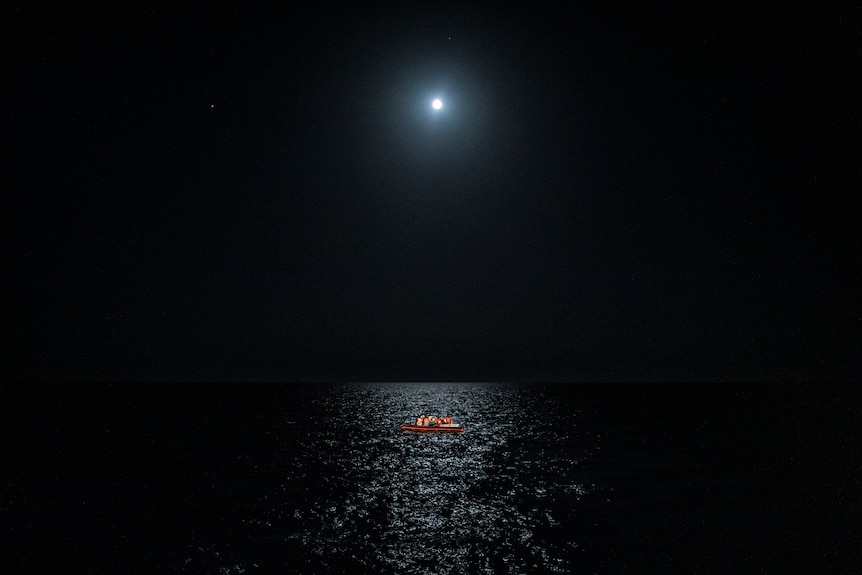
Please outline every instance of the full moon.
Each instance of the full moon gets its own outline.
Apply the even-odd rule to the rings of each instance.
[[[438,110],[442,108],[443,104],[441,100],[439,99],[434,99],[432,102],[432,107],[436,110]]]

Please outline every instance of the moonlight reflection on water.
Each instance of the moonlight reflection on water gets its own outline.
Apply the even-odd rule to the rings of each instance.
[[[462,572],[467,567],[493,570],[496,562],[528,569],[543,564],[545,568],[564,568],[564,562],[536,541],[535,530],[553,526],[556,522],[548,506],[549,496],[557,487],[583,493],[581,485],[551,487],[539,480],[541,467],[555,463],[544,459],[538,445],[533,449],[513,454],[512,443],[516,437],[525,442],[536,441],[539,432],[536,411],[515,390],[439,385],[366,386],[349,389],[339,399],[342,417],[349,421],[351,414],[368,414],[385,429],[397,429],[404,418],[422,413],[453,414],[456,421],[467,426],[466,434],[438,434],[382,433],[378,426],[353,435],[346,455],[349,467],[368,473],[356,483],[357,494],[346,502],[347,516],[365,516],[368,505],[378,505],[383,512],[371,526],[360,521],[344,530],[335,540],[349,546],[368,528],[378,532],[379,541],[368,550],[376,559],[399,571],[430,568],[439,573]]]
[[[565,572],[570,564],[566,558],[579,543],[560,532],[556,506],[566,499],[569,505],[589,491],[584,485],[572,481],[572,469],[579,461],[558,447],[568,441],[568,432],[549,429],[548,414],[539,394],[521,394],[516,387],[438,384],[362,384],[329,389],[313,401],[314,424],[298,421],[297,414],[287,414],[278,433],[284,441],[281,463],[274,465],[286,472],[279,490],[261,495],[256,517],[244,521],[260,530],[251,536],[285,543],[282,553],[302,560],[309,571],[359,567],[391,572],[410,572],[416,569],[434,573],[493,572],[506,568],[527,571]],[[421,413],[450,414],[468,430],[461,434],[416,434],[400,431],[399,426]]]

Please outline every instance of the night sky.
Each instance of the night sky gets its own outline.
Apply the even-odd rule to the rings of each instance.
[[[223,9],[157,9],[12,6],[4,27],[4,198],[6,328],[12,335],[5,379],[92,380],[742,380],[857,379],[860,372],[860,243],[855,198],[862,189],[859,79],[862,60],[862,11],[848,2],[760,9],[583,6],[528,3],[516,10],[429,6],[271,7],[245,1]]]

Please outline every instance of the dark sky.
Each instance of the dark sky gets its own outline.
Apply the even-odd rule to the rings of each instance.
[[[223,9],[52,8],[13,7],[4,28],[6,83],[1,104],[7,139],[4,165],[6,256],[13,271],[6,283],[7,327],[13,335],[7,377],[14,379],[146,380],[181,379],[386,380],[471,379],[854,379],[860,367],[860,243],[854,199],[862,189],[858,79],[862,50],[862,12],[849,2],[826,6],[782,5],[780,10],[656,7],[624,8],[529,4],[515,11],[457,7],[327,8],[265,7],[248,1]],[[429,107],[434,96],[445,101],[440,113]]]

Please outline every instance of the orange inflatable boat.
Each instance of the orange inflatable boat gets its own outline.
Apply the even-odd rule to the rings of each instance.
[[[422,432],[461,432],[465,431],[465,426],[452,422],[452,417],[426,417],[423,415],[416,419],[416,424],[405,424],[401,425],[401,429],[405,431]]]

